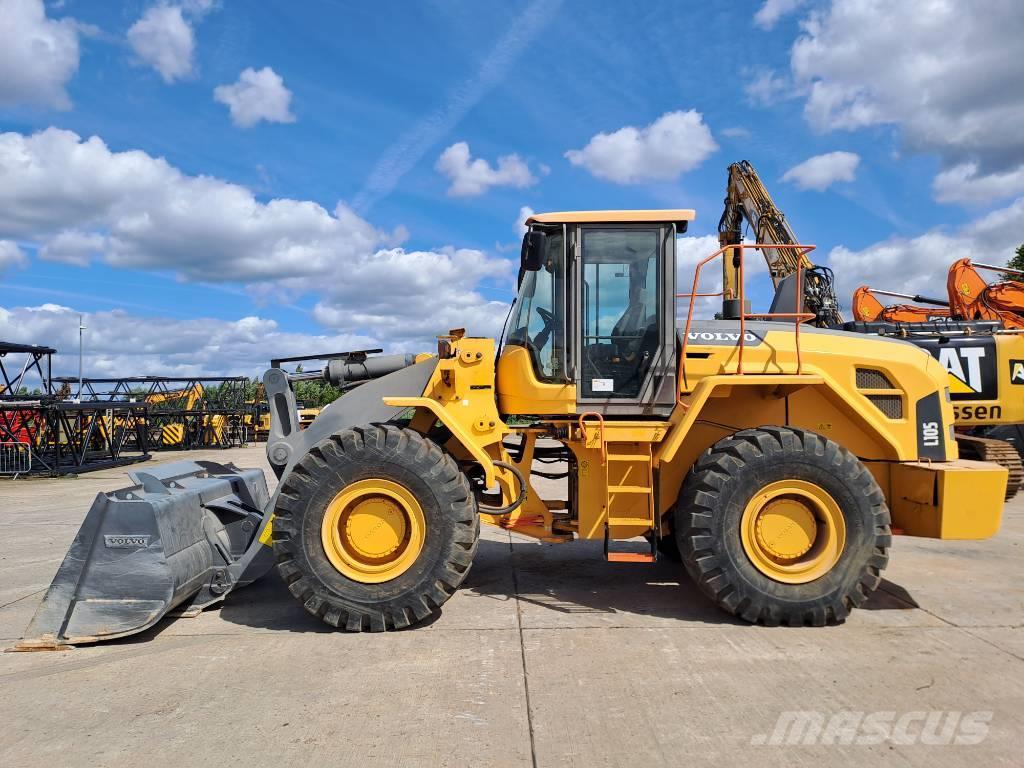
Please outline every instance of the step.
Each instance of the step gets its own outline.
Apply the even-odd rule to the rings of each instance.
[[[628,462],[651,463],[652,458],[651,458],[650,454],[614,454],[610,453],[606,456],[608,461],[617,462]]]
[[[652,494],[652,490],[649,486],[628,485],[608,485],[608,494],[622,493],[625,494]]]
[[[653,521],[649,518],[627,517],[610,517],[606,519],[609,526],[645,526],[650,527],[653,525]]]
[[[632,563],[655,563],[655,556],[649,553],[633,552],[609,552],[605,554],[607,562]]]

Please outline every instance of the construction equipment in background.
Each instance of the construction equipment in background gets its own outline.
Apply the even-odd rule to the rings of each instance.
[[[781,307],[794,307],[799,287],[804,297],[802,309],[812,313],[814,326],[829,327],[843,322],[834,288],[832,271],[826,267],[814,265],[807,257],[806,252],[797,246],[799,242],[784,216],[775,204],[752,164],[744,160],[728,166],[727,191],[718,227],[720,247],[738,246],[743,240],[743,221],[747,222],[753,232],[754,242],[762,245],[761,252],[766,261],[776,294],[770,312],[782,311]],[[726,298],[723,302],[722,318],[735,319],[744,310],[738,292],[743,282],[738,248],[729,248],[723,261],[723,288]]]
[[[1024,283],[1006,277],[1010,275],[1024,276],[1022,271],[975,262],[965,258],[957,261],[950,267],[947,283],[951,316],[965,320],[984,320],[999,321],[1005,329],[1024,330]],[[991,284],[983,278],[979,270],[999,272],[1004,278]]]
[[[923,322],[949,318],[950,314],[948,301],[923,296],[876,289],[861,285],[855,290],[852,301],[852,311],[855,320],[865,322],[899,322],[904,323]],[[906,299],[915,302],[915,304],[905,304],[885,305],[876,297],[880,295]]]
[[[967,258],[955,261],[947,273],[947,301],[862,287],[853,296],[855,322],[849,329],[905,339],[929,351],[947,369],[961,455],[1001,464],[1009,470],[1007,498],[1013,498],[1024,481],[1024,300],[1024,285],[1005,276],[1024,274],[1016,270],[973,262]],[[909,299],[917,305],[882,306],[873,294]],[[998,272],[1004,278],[989,285],[978,270]]]
[[[946,539],[989,538],[999,529],[1007,471],[998,465],[958,460],[944,368],[922,349],[897,340],[811,327],[796,291],[793,306],[760,315],[738,310],[737,320],[699,320],[693,314],[703,268],[728,254],[742,279],[744,251],[758,244],[729,244],[697,265],[691,289],[676,293],[676,240],[694,217],[693,210],[554,212],[530,216],[522,247],[518,291],[502,340],[473,337],[458,328],[439,338],[436,356],[339,357],[315,373],[290,374],[274,366],[263,377],[273,419],[266,455],[280,482],[269,499],[262,473],[206,463],[185,463],[135,473],[135,486],[98,496],[19,648],[51,648],[127,635],[152,626],[171,609],[192,611],[214,603],[275,564],[290,591],[309,612],[339,629],[379,631],[404,628],[434,615],[461,584],[473,561],[482,522],[550,543],[598,540],[609,563],[652,563],[660,550],[677,555],[701,590],[726,611],[751,622],[815,626],[841,621],[878,586],[894,533]],[[304,431],[298,423],[294,386],[312,376],[344,387],[363,382],[331,405]],[[564,460],[567,497],[546,498],[532,483],[536,458]],[[746,296],[742,282],[717,294],[727,303]],[[796,263],[797,286],[806,267]],[[686,322],[676,321],[678,299]]]
[[[108,402],[118,400],[147,404],[147,442],[153,449],[186,450],[244,446],[252,437],[252,424],[256,408],[248,396],[249,380],[244,376],[220,377],[204,376],[200,377],[137,376],[131,377],[84,378],[81,398],[85,402]],[[58,376],[53,381],[77,386],[78,380]]]
[[[81,473],[144,461],[150,457],[145,438],[146,405],[118,400],[102,403],[79,402],[70,398],[71,390],[66,382],[57,388],[51,375],[52,357],[57,351],[51,347],[0,342],[0,462],[0,475],[15,476],[25,474],[56,476]]]

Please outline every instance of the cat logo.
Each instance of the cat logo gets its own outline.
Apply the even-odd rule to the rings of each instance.
[[[1024,360],[1010,359],[1010,383],[1016,385],[1024,385]]]
[[[952,400],[997,400],[996,352],[994,340],[990,338],[970,338],[950,339],[941,340],[929,340],[918,343],[932,354],[947,372]],[[1024,385],[1024,366],[1022,366],[1020,383]]]

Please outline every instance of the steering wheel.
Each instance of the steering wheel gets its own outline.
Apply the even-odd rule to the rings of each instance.
[[[552,331],[554,326],[555,317],[553,313],[542,307],[536,307],[536,311],[544,322],[544,326],[541,329],[534,337],[531,342],[534,347],[539,350],[545,346]]]

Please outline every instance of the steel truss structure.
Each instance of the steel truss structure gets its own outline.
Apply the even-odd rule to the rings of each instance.
[[[224,448],[243,445],[252,439],[257,409],[255,404],[247,401],[248,380],[245,376],[225,377],[185,377],[138,376],[132,377],[86,378],[82,382],[81,401],[93,403],[130,402],[145,404],[147,409],[146,426],[147,445],[153,450],[213,448]],[[70,388],[77,387],[79,380],[67,377],[53,379],[58,384]]]
[[[51,378],[53,348],[0,342],[0,475],[38,474],[55,476],[80,473],[143,461],[149,458],[146,429],[148,408],[145,403],[121,402],[74,402],[63,399],[71,392],[68,387],[54,388],[55,379]]]

